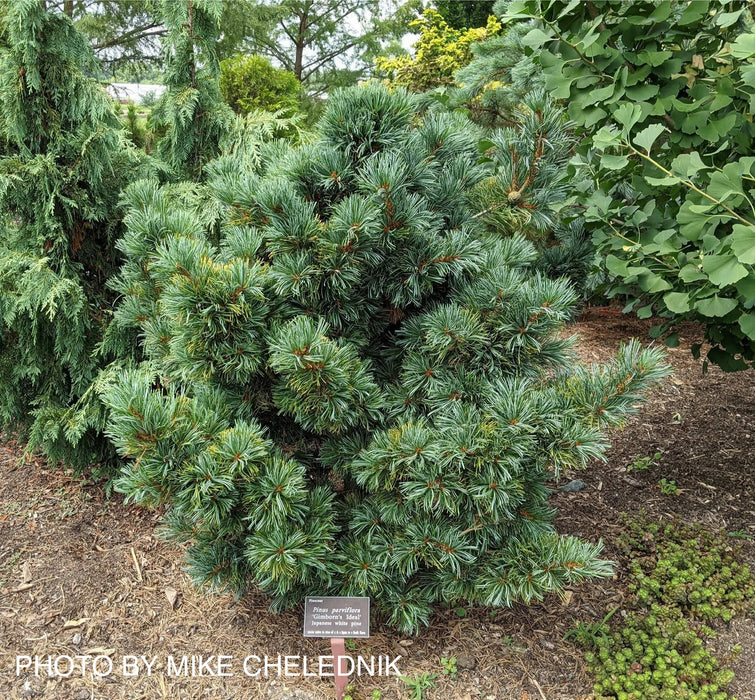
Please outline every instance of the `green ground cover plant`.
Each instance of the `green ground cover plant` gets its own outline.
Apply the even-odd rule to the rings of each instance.
[[[625,700],[690,698],[724,700],[730,697],[725,689],[735,675],[726,666],[740,650],[735,646],[728,658],[715,658],[704,644],[717,633],[707,624],[717,620],[725,623],[752,607],[755,600],[755,581],[748,565],[742,562],[740,550],[733,548],[725,532],[710,532],[697,525],[653,522],[641,515],[637,518],[625,518],[625,529],[618,543],[629,562],[629,587],[634,596],[630,612],[623,618],[610,614],[600,623],[579,623],[568,635],[587,650],[586,659],[595,677],[595,696]]]

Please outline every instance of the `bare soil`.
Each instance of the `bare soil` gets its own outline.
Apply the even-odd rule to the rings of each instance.
[[[10,441],[0,444],[0,698],[109,699],[320,699],[333,697],[331,678],[250,678],[243,673],[242,662],[247,655],[329,655],[328,640],[305,640],[301,634],[301,610],[274,615],[264,596],[252,593],[240,599],[194,592],[181,566],[181,551],[161,541],[155,531],[160,514],[123,503],[121,496],[106,498],[101,485],[80,480],[40,458],[24,458],[22,447]],[[627,602],[626,563],[614,544],[621,531],[620,513],[644,513],[655,518],[679,517],[738,534],[748,560],[755,559],[755,547],[747,536],[755,536],[755,373],[725,374],[713,367],[705,375],[690,354],[690,344],[699,340],[698,328],[683,327],[680,347],[668,351],[675,374],[657,389],[623,431],[614,431],[608,459],[553,484],[558,531],[592,540],[603,539],[607,556],[618,563],[614,579],[589,583],[568,592],[564,601],[553,595],[540,604],[496,611],[480,608],[438,610],[431,627],[416,638],[402,636],[374,622],[372,638],[357,642],[352,654],[402,656],[399,666],[405,677],[438,674],[425,697],[432,699],[590,699],[592,683],[579,648],[562,637],[579,620],[594,621]],[[609,309],[586,309],[572,330],[580,335],[580,354],[588,361],[608,360],[621,342],[635,335],[647,344],[650,321],[640,321]],[[724,655],[736,642],[742,645],[730,691],[741,700],[755,698],[755,618],[741,617],[720,628],[714,649]],[[16,655],[51,656],[106,655],[114,661],[113,672],[101,678],[81,674],[80,661],[69,678],[49,677],[32,669],[16,674]],[[232,676],[167,676],[167,656],[232,655]],[[383,699],[410,697],[406,684],[395,677],[357,679],[354,698],[370,698],[375,689]],[[151,673],[125,678],[121,665],[123,655],[157,657]],[[626,470],[629,463],[658,453],[662,456],[646,471]],[[586,487],[576,493],[559,490],[571,477],[583,480]],[[441,657],[457,657],[456,677],[443,673]],[[660,479],[673,480],[680,491],[674,495],[661,493]]]

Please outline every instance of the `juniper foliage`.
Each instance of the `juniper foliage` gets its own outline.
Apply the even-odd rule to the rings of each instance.
[[[92,356],[108,318],[109,299],[104,281],[117,270],[120,262],[113,244],[120,232],[116,210],[120,191],[139,166],[140,159],[125,140],[112,102],[91,75],[96,72],[96,62],[87,41],[74,27],[69,17],[35,0],[20,0],[2,5],[0,39],[0,291],[0,420],[6,428],[31,428],[29,448],[42,445],[53,459],[61,458],[79,466],[102,460],[109,451],[96,434],[105,422],[101,405],[89,388],[100,362]]]
[[[314,142],[297,147],[269,147],[260,174],[227,157],[207,181],[226,210],[218,241],[199,217],[175,205],[172,190],[144,180],[127,189],[127,233],[120,245],[127,259],[116,284],[124,299],[115,313],[119,324],[140,334],[147,362],[106,382],[102,394],[111,414],[108,432],[127,461],[115,486],[135,502],[166,507],[165,534],[188,544],[188,567],[197,584],[240,592],[254,584],[271,595],[276,609],[293,605],[309,594],[367,595],[392,626],[410,632],[429,622],[435,601],[466,601],[496,606],[537,599],[587,578],[610,575],[610,563],[599,558],[601,545],[556,534],[545,481],[604,453],[604,428],[621,424],[649,385],[667,373],[659,353],[629,343],[608,366],[586,368],[574,360],[572,340],[559,334],[577,299],[568,281],[549,279],[531,269],[536,249],[520,235],[504,239],[488,234],[468,193],[491,173],[490,164],[479,157],[476,130],[459,114],[416,114],[415,97],[374,84],[333,94]]]
[[[158,156],[173,169],[177,178],[199,179],[205,164],[219,154],[219,143],[230,127],[234,112],[223,101],[219,85],[220,68],[216,50],[223,7],[221,0],[161,0],[161,15],[167,30],[163,48],[166,66],[164,80],[167,88],[152,111],[152,126],[162,137],[158,145]]]

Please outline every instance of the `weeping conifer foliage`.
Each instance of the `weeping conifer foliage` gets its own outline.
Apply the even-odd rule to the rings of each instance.
[[[136,154],[125,142],[112,103],[101,86],[90,77],[96,68],[93,52],[65,14],[48,10],[38,0],[21,0],[3,4],[0,31],[0,299],[0,420],[6,427],[32,427],[30,447],[43,445],[53,459],[63,458],[78,466],[101,460],[108,449],[91,428],[104,422],[101,404],[88,389],[98,366],[92,355],[107,320],[105,281],[118,269],[119,261],[113,244],[120,231],[115,211],[120,193],[140,162]],[[80,401],[78,420],[72,420],[68,408]]]
[[[220,69],[215,47],[220,35],[219,24],[223,10],[221,0],[162,0],[160,5],[161,17],[168,31],[164,43],[165,67],[164,82],[167,88],[152,112],[153,127],[162,137],[158,145],[158,155],[173,171],[177,178],[198,179],[206,162],[218,155],[220,142],[231,126],[233,112],[223,101],[219,85]]]
[[[226,211],[218,242],[198,217],[175,206],[170,190],[145,180],[127,189],[127,232],[120,245],[127,260],[115,284],[124,297],[116,313],[119,325],[139,331],[148,361],[109,381],[102,395],[111,412],[108,432],[127,462],[116,484],[133,502],[166,506],[166,534],[188,544],[188,566],[197,583],[240,592],[253,584],[272,595],[275,608],[296,604],[307,594],[368,595],[393,627],[413,632],[430,619],[434,601],[466,601],[497,606],[536,599],[588,578],[610,575],[610,563],[599,558],[601,545],[555,534],[545,480],[604,454],[603,428],[621,424],[649,385],[667,372],[658,352],[629,344],[605,367],[582,367],[570,350],[572,340],[558,335],[577,298],[569,283],[534,273],[535,248],[520,235],[504,239],[487,233],[468,192],[491,175],[491,164],[479,158],[475,128],[457,114],[416,114],[414,97],[373,85],[333,94],[313,144],[268,149],[260,175],[225,157],[207,181]],[[508,152],[505,133],[494,148]]]

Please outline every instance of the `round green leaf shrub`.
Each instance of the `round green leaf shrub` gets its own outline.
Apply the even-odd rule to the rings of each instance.
[[[223,99],[237,114],[245,115],[255,110],[262,110],[272,112],[283,111],[291,113],[298,111],[301,87],[293,72],[274,67],[269,60],[261,56],[253,55],[248,56],[238,55],[224,60],[220,64],[220,87]]]

